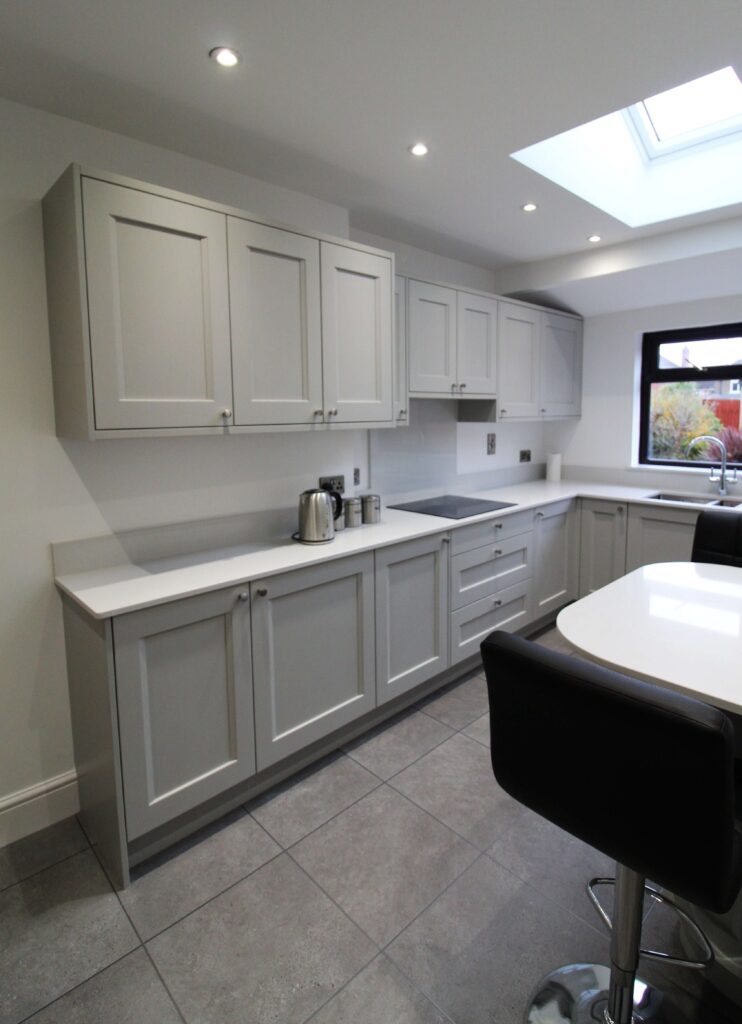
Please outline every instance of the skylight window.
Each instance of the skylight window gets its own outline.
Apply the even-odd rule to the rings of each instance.
[[[732,67],[727,67],[696,79],[511,154],[514,159],[632,227],[645,225],[742,203],[742,83]]]
[[[628,110],[650,157],[681,148],[706,142],[742,128],[742,84],[731,66],[645,99]]]

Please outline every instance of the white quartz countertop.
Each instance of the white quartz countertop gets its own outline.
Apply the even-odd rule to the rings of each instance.
[[[457,520],[402,511],[383,506],[380,523],[340,531],[329,544],[313,546],[300,544],[289,539],[207,552],[139,564],[129,563],[89,572],[56,576],[57,586],[95,619],[104,619],[140,609],[305,567],[453,529],[568,498],[583,497],[621,501],[641,502],[649,500],[657,488],[639,488],[573,481],[553,483],[542,480],[486,491],[450,490],[463,496],[513,503],[515,507]]]
[[[742,660],[742,573],[738,567],[690,562],[670,562],[643,566],[561,610],[557,619],[558,629],[571,645],[593,660],[627,674],[661,684],[733,712],[742,713],[742,680],[739,673]]]

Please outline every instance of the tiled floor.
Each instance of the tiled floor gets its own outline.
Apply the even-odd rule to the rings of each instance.
[[[436,696],[146,865],[126,892],[114,893],[78,825],[71,820],[0,852],[0,1024],[183,1024],[519,1024],[533,984],[551,968],[571,961],[607,961],[608,943],[583,890],[588,877],[611,872],[605,858],[513,802],[495,783],[490,769],[486,685],[479,675]],[[724,1024],[740,1019],[742,1011],[706,987],[693,971],[663,973],[662,984],[690,1021]],[[669,930],[653,910],[647,924],[659,942]],[[553,630],[539,641],[559,647]]]

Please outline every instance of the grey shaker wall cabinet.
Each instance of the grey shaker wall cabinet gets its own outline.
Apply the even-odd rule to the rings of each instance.
[[[582,321],[576,317],[502,300],[499,309],[498,370],[498,417],[504,419],[543,419],[579,416],[581,411]]]
[[[581,499],[581,523],[579,597],[585,596],[625,574],[626,570],[626,559],[628,508],[627,503],[592,499]]]
[[[449,665],[448,592],[449,565],[448,561],[449,535],[438,534],[383,548],[375,552],[376,638],[376,695],[378,704],[382,704],[441,673]]]
[[[137,181],[72,165],[46,195],[43,204],[48,299],[57,434],[76,438],[117,437],[302,429],[329,430],[347,424],[393,427],[393,255],[345,240],[319,237],[261,221],[239,210]]]
[[[407,299],[409,379],[410,393],[451,397],[477,397],[494,398],[496,393],[497,349],[497,299],[493,296],[468,292],[444,286],[410,279],[408,283]]]

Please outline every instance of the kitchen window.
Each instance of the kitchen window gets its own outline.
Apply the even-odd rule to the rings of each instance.
[[[652,465],[708,467],[719,463],[718,445],[700,443],[688,450],[690,441],[701,434],[717,437],[726,445],[729,463],[742,466],[742,434],[740,381],[742,377],[742,322],[643,334],[639,463]]]

